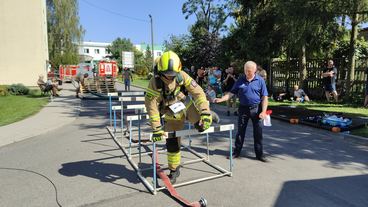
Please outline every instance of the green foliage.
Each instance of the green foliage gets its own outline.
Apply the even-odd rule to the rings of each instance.
[[[164,43],[164,47],[166,51],[170,51],[169,50],[173,51],[181,58],[182,64],[182,65],[187,66],[194,64],[193,60],[192,62],[192,58],[193,54],[190,53],[191,50],[190,45],[191,47],[190,40],[190,36],[188,35],[178,35],[180,36],[171,35],[169,38],[169,40],[165,40]]]
[[[346,36],[346,37],[338,41],[337,42],[334,49],[333,53],[330,55],[334,58],[345,58],[349,57],[350,47],[350,40],[348,36]],[[368,57],[368,42],[362,38],[358,39],[357,40],[355,50],[357,60],[358,59],[364,57]]]
[[[119,68],[122,68],[122,52],[125,51],[132,51],[136,52],[133,44],[130,39],[124,38],[120,38],[115,39],[109,47],[108,45],[108,49],[111,53],[111,58],[117,61]]]
[[[20,84],[13,84],[8,87],[8,90],[10,94],[15,95],[28,95],[29,91],[29,88],[25,87],[24,85],[19,83]]]
[[[219,1],[209,0],[189,0],[183,4],[182,11],[186,19],[193,15],[196,17],[196,22],[191,26],[190,31],[191,34],[190,39],[190,43],[187,48],[186,52],[187,56],[184,61],[189,65],[193,65],[198,67],[203,66],[212,66],[217,64],[216,59],[219,55],[220,37],[220,33],[227,29],[225,22],[228,17],[233,9],[233,1],[220,1],[220,3],[215,3]]]
[[[78,64],[79,60],[78,49],[77,43],[81,42],[84,31],[82,27],[79,22],[78,9],[78,1],[72,0],[47,0],[47,18],[48,40],[48,44],[50,61],[54,67],[58,67],[61,64]]]
[[[0,85],[0,96],[5,96],[9,95],[9,93],[8,86],[2,85]]]

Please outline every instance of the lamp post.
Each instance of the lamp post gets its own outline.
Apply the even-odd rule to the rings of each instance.
[[[153,15],[149,14],[151,29],[151,49],[152,53],[151,51],[152,59],[152,71],[154,71],[154,64],[155,66],[154,59],[154,51],[153,36],[153,23],[152,16]]]

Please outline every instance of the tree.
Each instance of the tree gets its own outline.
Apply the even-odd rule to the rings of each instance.
[[[191,54],[190,49],[190,38],[192,38],[188,35],[178,35],[180,36],[171,35],[169,38],[169,40],[165,40],[164,43],[164,47],[166,51],[170,51],[169,50],[173,51],[181,58],[182,64],[182,65],[187,66],[191,65],[196,62],[193,61],[193,54]]]
[[[189,49],[188,53],[193,54],[191,58],[193,62],[190,64],[197,64],[201,66],[210,66],[216,64],[216,57],[219,51],[220,39],[220,32],[226,30],[225,22],[231,11],[233,6],[232,1],[225,1],[220,4],[216,4],[214,0],[189,0],[183,4],[182,11],[186,19],[193,15],[195,16],[196,22],[192,25],[190,30],[191,36]]]
[[[84,29],[82,27],[79,22],[78,9],[78,2],[74,0],[47,0],[47,14],[48,36],[49,57],[52,64],[56,67],[61,64],[77,64],[79,61],[78,49],[78,45],[81,41],[84,33]]]
[[[133,43],[129,40],[131,39],[117,37],[119,38],[116,39],[107,47],[108,49],[111,53],[111,58],[117,61],[119,68],[123,67],[122,66],[122,51],[134,51],[134,48],[135,50]]]
[[[152,71],[151,70],[153,64],[152,63],[152,59],[153,57],[151,49],[149,45],[147,45],[144,57],[144,69],[146,70],[144,70],[142,75],[147,75],[148,71]]]
[[[355,65],[357,45],[358,25],[360,24],[368,21],[368,16],[367,18],[368,10],[368,1],[366,0],[349,0],[347,1],[342,1],[339,6],[340,6],[339,9],[343,11],[339,11],[343,14],[341,15],[347,15],[350,17],[351,23],[350,43],[349,56],[349,67],[348,78],[346,82],[347,97],[345,98],[349,99],[350,98],[352,86],[355,78]]]

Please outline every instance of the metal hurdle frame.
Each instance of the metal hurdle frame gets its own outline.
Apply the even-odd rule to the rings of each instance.
[[[118,97],[119,95],[118,91],[113,93],[109,93],[107,94],[109,98],[109,115],[110,127],[112,127],[112,97]],[[120,95],[123,96],[142,96],[146,93],[143,91],[136,91],[134,92],[121,92]]]
[[[190,124],[189,129],[177,131],[175,132],[177,136],[182,137],[189,136],[189,146],[183,145],[181,146],[186,149],[198,158],[198,159],[187,161],[180,164],[185,165],[201,162],[205,162],[204,163],[220,172],[220,174],[215,175],[197,179],[181,183],[174,184],[173,186],[176,187],[192,184],[225,176],[232,176],[233,167],[232,150],[232,132],[234,129],[234,124],[228,124],[230,125],[213,126],[201,133],[194,129],[190,129]],[[155,151],[157,143],[152,142],[152,151],[148,151],[143,153],[141,151],[141,143],[140,122],[142,117],[141,112],[145,110],[144,104],[138,105],[127,105],[127,109],[130,108],[135,108],[139,115],[127,116],[130,126],[129,143],[127,146],[123,144],[123,138],[121,144],[118,140],[116,136],[116,110],[123,110],[123,104],[120,106],[114,106],[110,109],[114,111],[114,128],[106,127],[114,141],[122,151],[130,164],[136,172],[138,177],[149,191],[155,196],[159,190],[160,191],[167,188],[165,187],[157,187],[157,174],[155,164],[157,159]],[[209,133],[218,132],[222,131],[229,131],[229,171],[223,168],[210,162],[209,157]],[[206,134],[207,150],[207,156],[204,156],[194,151],[191,147],[191,136],[199,134]],[[132,121],[136,120],[139,121],[138,128],[138,139],[139,152],[135,154],[132,154],[131,149],[133,147],[132,142]],[[132,158],[138,155],[139,157],[139,164],[141,161],[141,156],[144,155],[150,155],[152,158],[152,167],[140,169],[136,163]],[[152,186],[146,178],[142,176],[142,171],[153,170],[152,178],[153,176]],[[130,97],[126,97],[126,99],[122,99],[123,101],[127,100],[128,101]],[[166,166],[161,169],[164,170],[169,168]],[[145,118],[148,118],[148,115],[144,115]],[[127,153],[126,148],[129,148]],[[123,119],[123,116],[120,118]]]
[[[184,145],[181,146],[186,149],[191,153],[197,157],[198,159],[186,161],[181,163],[180,165],[186,165],[200,162],[204,162],[204,163],[220,172],[219,174],[192,180],[185,182],[174,184],[173,187],[178,187],[183,186],[214,179],[219,178],[225,176],[232,176],[233,167],[232,150],[232,132],[234,129],[234,124],[228,124],[230,125],[212,126],[207,130],[200,133],[196,129],[191,129],[176,131],[176,135],[184,137],[185,136],[203,134],[213,133],[214,132],[229,131],[229,171],[223,168],[210,162],[209,157],[209,151],[207,148],[207,156],[204,156],[196,152],[189,147]],[[130,164],[136,172],[138,177],[149,191],[154,195],[159,191],[166,189],[166,186],[161,187],[157,187],[157,174],[155,164],[157,159],[155,151],[157,143],[152,142],[152,151],[144,153],[144,154],[152,156],[152,167],[142,169],[138,167],[137,163],[132,159],[134,155],[132,157],[131,151],[127,152],[124,146],[118,141],[113,132],[111,128],[107,126],[106,128],[115,142],[122,151],[125,156]],[[152,184],[142,175],[142,172],[152,170],[152,175],[153,179]],[[168,169],[168,166],[163,166],[162,170]],[[141,157],[141,152],[137,154]],[[129,146],[130,151],[131,146]],[[208,143],[208,137],[207,140]]]

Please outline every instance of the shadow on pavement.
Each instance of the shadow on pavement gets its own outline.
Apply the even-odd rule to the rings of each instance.
[[[356,176],[350,176],[311,180],[289,181],[284,183],[276,201],[274,207],[292,207],[297,206],[301,207],[318,206],[339,206],[343,207],[352,206],[368,206],[368,195],[365,193],[368,188],[368,175],[358,175]]]
[[[142,190],[135,188],[114,182],[123,179],[124,179],[133,184],[140,183],[134,171],[126,168],[124,165],[118,164],[109,163],[105,163],[105,160],[119,158],[122,156],[111,156],[113,157],[108,157],[100,159],[80,161],[76,162],[64,163],[59,170],[60,174],[65,176],[72,177],[80,175],[96,179],[102,182],[108,182],[120,186],[140,191]]]

